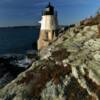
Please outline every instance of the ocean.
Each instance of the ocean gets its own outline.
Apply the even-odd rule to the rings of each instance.
[[[37,41],[39,34],[39,28],[35,27],[19,27],[15,28],[0,28],[0,55],[3,54],[10,54],[14,53],[14,54],[18,53],[19,54],[23,54],[27,52],[29,50],[30,50],[34,49],[35,45],[34,45]]]

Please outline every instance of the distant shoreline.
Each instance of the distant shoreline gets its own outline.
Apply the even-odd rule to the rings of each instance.
[[[36,26],[10,26],[4,27],[0,27],[0,29],[5,29],[12,28],[10,29],[15,28],[40,28],[40,26],[38,25]]]

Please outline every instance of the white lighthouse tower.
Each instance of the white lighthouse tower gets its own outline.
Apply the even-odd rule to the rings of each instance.
[[[50,3],[48,5],[44,10],[42,16],[42,20],[39,22],[41,23],[40,34],[38,42],[38,50],[39,50],[47,46],[56,38],[58,25],[57,14],[56,10],[55,12],[53,5],[52,7]]]

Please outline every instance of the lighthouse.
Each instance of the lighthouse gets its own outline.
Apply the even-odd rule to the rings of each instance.
[[[38,41],[38,50],[43,49],[43,48],[48,46],[57,36],[58,21],[57,18],[57,11],[55,11],[54,7],[49,3],[42,13],[42,18],[40,22],[41,24],[40,33]]]

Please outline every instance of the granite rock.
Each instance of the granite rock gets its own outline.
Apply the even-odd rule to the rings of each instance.
[[[68,29],[66,31],[64,30],[63,34],[59,36],[59,38],[54,41],[51,45],[46,48],[45,48],[39,52],[40,59],[32,64],[30,68],[24,72],[20,74],[17,78],[0,90],[0,100],[99,100],[100,98],[100,39],[96,37],[97,31],[98,33],[97,26],[95,25],[93,26],[83,27],[82,29],[78,28],[78,30],[76,33],[75,28],[77,31],[76,26],[75,26]]]

